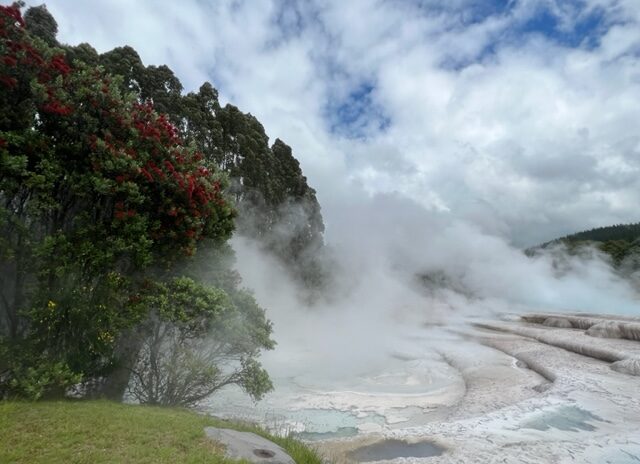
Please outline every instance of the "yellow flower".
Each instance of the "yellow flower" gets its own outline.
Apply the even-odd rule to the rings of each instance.
[[[110,332],[100,332],[98,335],[98,339],[103,342],[105,343],[112,344],[115,338]]]
[[[54,310],[57,305],[54,301],[50,300],[49,299],[47,306],[50,310]]]

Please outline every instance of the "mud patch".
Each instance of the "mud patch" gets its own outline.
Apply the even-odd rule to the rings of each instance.
[[[385,440],[370,445],[359,448],[348,453],[348,458],[359,462],[370,462],[395,459],[398,458],[409,458],[414,457],[419,458],[423,458],[439,456],[443,453],[444,449],[430,442],[409,443],[399,440]]]

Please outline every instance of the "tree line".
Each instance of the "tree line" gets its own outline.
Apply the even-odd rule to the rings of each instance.
[[[67,46],[56,41],[57,23],[44,6],[31,8],[22,15],[23,2],[0,7],[0,398],[17,397],[38,398],[64,395],[72,389],[76,395],[121,399],[127,393],[142,402],[158,404],[194,404],[226,384],[237,384],[256,399],[273,387],[258,359],[261,350],[274,348],[271,323],[233,268],[234,257],[228,241],[234,230],[258,240],[290,267],[291,271],[310,287],[322,284],[323,272],[310,256],[323,247],[323,225],[318,202],[289,146],[277,139],[270,147],[264,129],[257,119],[231,105],[220,106],[217,91],[207,82],[196,92],[187,93],[168,66],[144,66],[135,50],[125,46],[100,55],[89,45]]]
[[[525,250],[527,255],[534,256],[538,251],[556,246],[563,245],[570,254],[580,253],[584,248],[592,246],[608,256],[614,268],[630,273],[640,269],[640,223],[620,224],[596,228],[568,235]]]

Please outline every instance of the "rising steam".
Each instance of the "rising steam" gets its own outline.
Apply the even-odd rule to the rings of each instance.
[[[268,315],[273,320],[278,348],[264,360],[275,375],[290,364],[281,362],[294,356],[304,360],[307,368],[334,375],[349,369],[368,369],[397,348],[398,340],[425,324],[449,324],[470,317],[489,317],[498,313],[548,310],[630,314],[638,311],[638,294],[629,280],[617,275],[603,257],[595,251],[578,256],[570,256],[557,247],[530,258],[499,236],[486,233],[473,224],[451,217],[448,213],[428,211],[416,203],[397,195],[376,195],[345,203],[325,213],[328,220],[327,242],[330,255],[330,279],[322,298],[311,304],[301,296],[300,288],[276,260],[263,252],[256,243],[236,237],[233,243],[238,259],[238,268],[247,286],[253,289],[259,302],[268,309]]]

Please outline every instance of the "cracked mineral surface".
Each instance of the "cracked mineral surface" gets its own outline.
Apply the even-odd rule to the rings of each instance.
[[[640,462],[640,345],[637,318],[576,314],[527,314],[472,322],[437,328],[424,328],[409,335],[412,343],[390,354],[383,370],[355,373],[351,378],[319,379],[301,369],[287,379],[276,379],[276,392],[258,405],[244,404],[239,394],[229,391],[208,407],[218,414],[260,421],[273,428],[299,433],[300,438],[314,441],[329,458],[339,462],[361,460],[437,463],[627,463]],[[429,455],[412,450],[438,450]],[[386,450],[377,455],[371,450]]]

